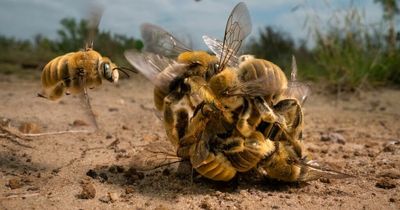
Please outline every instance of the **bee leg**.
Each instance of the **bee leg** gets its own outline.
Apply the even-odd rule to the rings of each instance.
[[[250,136],[255,129],[254,126],[249,123],[248,120],[251,116],[253,110],[252,107],[251,102],[250,104],[248,100],[244,100],[242,112],[239,115],[236,125],[237,130],[244,136],[246,137]]]
[[[201,104],[201,106],[200,111],[196,111],[196,114],[191,118],[188,129],[187,128],[187,133],[184,137],[179,140],[179,145],[182,146],[191,145],[199,141],[203,132],[205,129],[210,119],[210,115],[213,110],[212,110],[208,104]]]
[[[290,141],[293,146],[299,157],[303,157],[302,151],[304,150],[300,140],[301,140],[301,135],[303,124],[303,113],[300,105],[296,99],[285,99],[280,101],[274,106],[274,110],[280,115],[285,117],[286,121],[287,128],[282,130],[283,135],[281,136],[285,139]]]
[[[164,119],[164,125],[168,138],[170,141],[174,146],[178,146],[179,144],[179,137],[178,132],[175,127],[176,118],[173,110],[173,106],[175,101],[179,100],[174,92],[172,92],[164,98],[164,103],[163,105],[164,109],[163,113]]]
[[[224,116],[225,121],[230,122],[228,123],[233,123],[233,121],[232,114],[226,110],[226,109],[222,104],[217,98],[215,94],[213,92],[208,85],[208,84],[202,77],[194,76],[190,78],[186,78],[184,82],[189,86],[192,93],[197,93],[200,97],[205,103],[212,104],[217,110],[221,111],[223,116]]]
[[[286,126],[285,119],[281,116],[276,114],[272,108],[268,105],[266,101],[258,97],[254,99],[254,104],[258,110],[261,115],[262,120],[266,122],[273,123],[279,123],[281,127],[286,128]]]
[[[66,88],[65,83],[63,82],[61,82],[55,86],[49,94],[48,97],[51,100],[56,100],[60,98],[64,95]]]

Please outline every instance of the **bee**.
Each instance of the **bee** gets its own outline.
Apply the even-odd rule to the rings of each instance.
[[[305,152],[304,145],[301,134],[303,129],[304,119],[302,108],[310,92],[309,86],[303,83],[297,81],[297,67],[294,55],[292,58],[292,65],[291,78],[288,84],[288,88],[283,92],[278,101],[272,108],[274,115],[281,119],[281,123],[262,120],[255,129],[261,132],[266,137],[266,141],[273,141],[275,150],[258,162],[256,168],[259,173],[266,177],[288,182],[309,181],[315,180],[321,178],[346,178],[351,177],[350,175],[322,167],[317,163],[309,158]],[[267,112],[271,112],[267,103],[259,98],[254,99],[260,113]]]
[[[94,50],[92,46],[88,46],[83,50],[62,55],[55,58],[46,64],[42,72],[41,79],[43,89],[43,93],[38,94],[42,97],[52,100],[58,100],[65,94],[77,94],[82,92],[89,88],[91,89],[102,84],[102,79],[105,79],[110,82],[114,83],[118,82],[119,76],[118,70],[124,72],[122,68],[118,67],[107,57],[102,56],[101,54]],[[134,70],[126,69],[132,71]]]
[[[53,59],[44,66],[41,76],[42,91],[37,96],[54,101],[59,99],[65,95],[74,94],[78,94],[83,97],[93,119],[96,129],[98,128],[94,113],[93,113],[88,96],[87,89],[91,89],[101,85],[103,79],[113,83],[119,82],[119,70],[129,77],[129,74],[125,71],[137,72],[127,67],[119,67],[107,57],[103,56],[98,52],[93,49],[93,41],[96,29],[100,21],[102,12],[101,8],[96,7],[91,11],[88,26],[88,40],[86,46],[81,50],[75,52],[71,52],[57,57]]]

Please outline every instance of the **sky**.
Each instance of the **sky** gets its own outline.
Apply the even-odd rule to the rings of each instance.
[[[0,34],[8,36],[14,36],[19,39],[31,39],[39,33],[53,39],[57,39],[57,31],[60,27],[60,19],[67,17],[73,17],[77,19],[86,18],[90,7],[96,4],[104,6],[104,12],[98,29],[120,34],[124,34],[140,39],[140,24],[147,22],[161,26],[179,37],[185,37],[191,39],[194,47],[203,49],[206,47],[202,42],[201,36],[205,34],[219,39],[223,38],[226,21],[232,9],[240,1],[226,0],[113,0],[87,0],[0,0]],[[324,25],[332,16],[332,12],[348,7],[351,2],[364,11],[365,20],[369,23],[377,23],[382,16],[380,5],[374,4],[372,0],[252,0],[244,1],[249,10],[253,25],[251,36],[256,36],[260,29],[268,25],[277,27],[282,30],[287,32],[296,40],[302,39],[306,40],[311,38],[305,25],[307,18],[318,16],[321,24]]]

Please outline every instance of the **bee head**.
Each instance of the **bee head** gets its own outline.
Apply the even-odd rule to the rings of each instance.
[[[102,57],[99,68],[100,68],[99,70],[104,78],[109,81],[114,83],[118,81],[119,77],[118,67],[113,63],[111,61],[108,57]]]

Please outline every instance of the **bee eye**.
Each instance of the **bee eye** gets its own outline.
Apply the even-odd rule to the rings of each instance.
[[[105,78],[105,79],[110,80],[112,80],[112,72],[110,68],[110,64],[108,63],[104,63],[103,66],[103,74]]]

